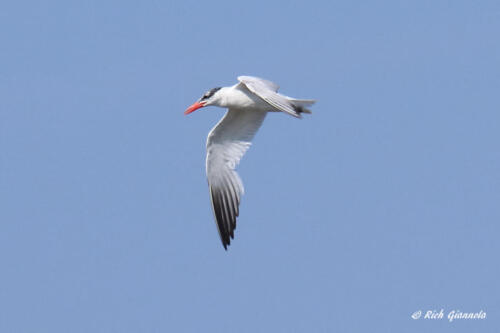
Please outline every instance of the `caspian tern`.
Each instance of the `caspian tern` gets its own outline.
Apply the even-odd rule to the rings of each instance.
[[[300,119],[302,113],[312,113],[306,107],[314,104],[316,100],[296,99],[278,93],[279,85],[264,79],[248,76],[239,76],[237,85],[229,87],[218,87],[209,90],[196,102],[189,107],[184,113],[186,115],[200,108],[212,105],[229,109],[224,116],[208,134],[207,145],[206,170],[212,207],[221,240],[225,250],[230,243],[230,238],[234,239],[234,230],[236,226],[236,218],[239,214],[240,199],[244,192],[243,184],[235,169],[240,160],[251,144],[252,139],[259,128],[268,112],[284,112]]]

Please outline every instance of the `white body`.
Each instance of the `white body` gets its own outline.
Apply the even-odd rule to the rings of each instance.
[[[261,98],[256,95],[247,89],[245,85],[237,84],[230,87],[224,87],[219,90],[221,96],[220,101],[217,106],[228,108],[247,109],[265,111],[280,111],[271,106]]]

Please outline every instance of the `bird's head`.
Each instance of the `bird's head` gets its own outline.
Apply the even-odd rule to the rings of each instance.
[[[211,105],[217,105],[220,96],[216,93],[222,88],[218,87],[217,88],[213,88],[207,91],[199,100],[194,103],[189,107],[188,107],[184,113],[186,115],[200,108]]]

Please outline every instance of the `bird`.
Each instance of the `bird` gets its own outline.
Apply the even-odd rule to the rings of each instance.
[[[250,146],[255,134],[263,122],[268,112],[282,112],[297,118],[301,118],[303,114],[308,114],[312,112],[307,108],[317,101],[310,99],[298,99],[286,96],[278,93],[279,86],[269,80],[250,76],[239,76],[237,84],[227,87],[218,87],[208,90],[201,98],[186,109],[183,114],[187,115],[198,109],[209,106],[216,106],[229,109],[223,117],[208,134],[206,145],[206,171],[212,210],[223,247],[227,252],[227,247],[234,238],[234,231],[236,227],[236,219],[239,215],[239,206],[244,190],[243,184],[235,169],[243,156]]]

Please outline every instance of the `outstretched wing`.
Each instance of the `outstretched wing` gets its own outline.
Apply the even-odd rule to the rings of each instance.
[[[262,79],[253,77],[245,76],[239,76],[238,80],[243,84],[253,93],[258,96],[270,105],[270,107],[287,113],[297,118],[301,118],[300,112],[294,104],[286,96],[276,93],[279,87],[275,84],[269,81]]]
[[[207,138],[207,149],[206,170],[212,207],[221,240],[225,250],[230,243],[230,238],[234,238],[234,230],[236,227],[236,218],[239,214],[239,203],[244,190],[242,182],[235,170],[235,168],[244,154],[251,145],[251,141],[265,118],[267,112],[249,110],[233,109],[229,109],[228,111],[218,124],[212,129]]]

